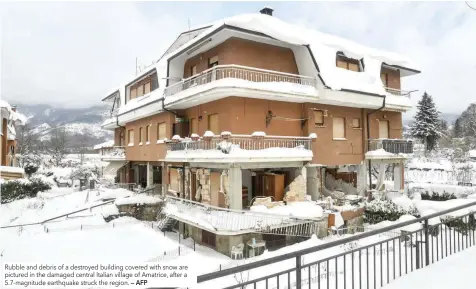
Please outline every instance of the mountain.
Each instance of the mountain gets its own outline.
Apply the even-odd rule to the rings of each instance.
[[[63,126],[68,134],[68,147],[72,149],[79,147],[79,140],[84,140],[87,147],[92,147],[96,144],[106,141],[113,138],[113,132],[101,129],[101,123],[109,116],[109,106],[94,106],[86,108],[70,109],[72,108],[58,108],[42,104],[35,105],[27,104],[17,104],[18,111],[28,117],[28,129],[31,129],[36,136],[41,140],[48,140],[50,137],[50,133],[53,127]]]

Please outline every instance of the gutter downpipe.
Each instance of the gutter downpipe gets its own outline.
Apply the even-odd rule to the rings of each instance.
[[[382,106],[377,109],[367,113],[367,136],[368,146],[367,151],[369,151],[370,143],[370,124],[369,119],[370,115],[377,112],[383,110],[381,109],[385,108],[386,100],[386,95],[384,95],[383,102]],[[371,164],[371,160],[368,160],[369,164],[369,189],[372,189],[372,181]]]
[[[164,103],[165,97],[164,97],[160,100],[162,100],[162,108],[163,110],[173,114],[177,117],[178,115],[177,113],[166,108],[165,109],[165,105]]]

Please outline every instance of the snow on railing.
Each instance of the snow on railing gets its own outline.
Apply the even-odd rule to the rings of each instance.
[[[410,91],[403,90],[397,89],[386,87],[385,88],[386,92],[387,92],[393,95],[399,96],[403,96],[410,97],[411,93]]]
[[[401,153],[406,154],[412,154],[413,152],[413,142],[412,140],[400,139],[370,139],[369,142],[369,147],[368,151],[374,151],[379,149],[383,149],[387,152],[397,154]]]
[[[105,147],[101,148],[101,156],[105,157],[106,158],[125,158],[125,147],[123,146],[113,146],[111,147]]]
[[[254,137],[250,135],[228,135],[226,136],[214,136],[210,138],[200,138],[197,140],[187,140],[180,142],[167,142],[167,149],[170,151],[195,150],[214,150],[218,149],[227,150],[232,150],[234,146],[244,150],[260,150],[272,148],[301,148],[307,150],[311,150],[312,137],[299,137],[277,136],[270,136]],[[232,151],[226,151],[229,153]]]
[[[213,232],[218,230],[223,234],[236,234],[246,232],[260,232],[264,234],[273,234],[299,236],[310,236],[318,231],[318,223],[321,219],[311,218],[300,218],[287,215],[283,215],[260,213],[249,211],[235,210],[217,207],[175,197],[167,196],[165,209],[161,217],[167,217],[191,224]]]
[[[317,79],[311,77],[287,73],[250,67],[237,65],[217,65],[198,74],[171,85],[165,88],[164,96],[169,96],[192,87],[209,83],[217,80],[229,78],[239,79],[253,82],[262,83],[268,82],[269,83],[279,82],[290,83],[304,86],[317,87]]]

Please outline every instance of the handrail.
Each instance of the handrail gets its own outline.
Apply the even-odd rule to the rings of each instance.
[[[387,87],[384,87],[386,91],[387,92],[394,95],[405,96],[409,97],[411,93],[411,91],[404,90]]]
[[[427,221],[432,218],[441,216],[453,212],[473,206],[476,206],[476,202],[470,203],[455,207],[412,220],[407,221],[392,225],[382,228],[352,236],[343,238],[336,241],[330,242],[300,250],[258,261],[227,269],[217,272],[206,273],[197,277],[198,283],[204,282],[248,270],[253,269],[293,258],[297,258],[303,255],[342,245],[349,242],[360,240],[360,239],[376,235],[423,221]]]

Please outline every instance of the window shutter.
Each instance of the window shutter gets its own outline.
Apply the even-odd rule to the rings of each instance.
[[[151,82],[148,82],[144,84],[144,94],[146,94],[150,92],[151,90]]]
[[[314,110],[314,121],[316,125],[323,125],[324,123],[324,114],[322,110]]]
[[[130,90],[130,99],[133,99],[137,97],[137,91],[135,87],[131,87]]]
[[[348,63],[349,67],[349,70],[357,72],[361,71],[360,70],[359,65],[358,63],[354,63],[350,62]]]
[[[353,119],[352,122],[352,127],[354,128],[358,128],[362,127],[360,125],[360,119],[356,118],[357,119]]]
[[[219,127],[219,123],[218,114],[212,114],[208,116],[208,130],[212,131],[215,134],[220,134]]]
[[[157,140],[162,140],[166,138],[166,123],[164,122],[158,124]]]
[[[196,118],[192,118],[190,124],[190,130],[191,134],[193,133],[198,134],[198,122]]]
[[[347,69],[347,62],[341,60],[337,60],[337,67],[344,68],[342,69]]]
[[[385,120],[380,120],[379,123],[379,138],[384,139],[385,139],[389,138],[389,121]]]
[[[334,117],[333,120],[333,138],[336,139],[345,138],[345,122],[344,118],[340,117]]]
[[[149,142],[150,140],[150,125],[147,125],[146,128],[145,135],[146,133],[145,138],[146,136],[146,142]]]

